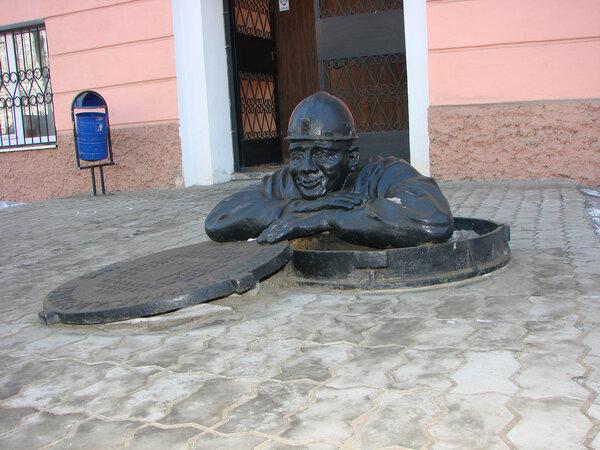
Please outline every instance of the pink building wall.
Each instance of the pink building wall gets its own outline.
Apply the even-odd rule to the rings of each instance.
[[[21,0],[3,11],[1,25],[44,19],[46,27],[58,138],[57,148],[0,153],[0,173],[6,174],[0,181],[0,199],[9,200],[31,201],[89,191],[91,187],[89,170],[79,171],[76,167],[70,111],[72,100],[78,92],[89,89],[99,92],[105,99],[109,108],[115,165],[105,169],[106,187],[111,190],[174,186],[182,185],[181,152],[178,130],[178,115],[173,32],[170,0],[66,0],[58,1],[36,0]]]
[[[429,125],[432,174],[441,179],[496,179],[565,177],[584,184],[600,184],[600,5],[597,1],[583,0],[429,0],[427,4],[430,98]]]

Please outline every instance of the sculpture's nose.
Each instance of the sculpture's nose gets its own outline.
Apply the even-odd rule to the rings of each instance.
[[[317,170],[317,168],[314,164],[312,153],[311,151],[306,151],[305,154],[302,164],[300,169],[305,172],[313,172]]]

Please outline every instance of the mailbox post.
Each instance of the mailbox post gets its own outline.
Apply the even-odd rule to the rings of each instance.
[[[77,165],[79,169],[90,169],[94,196],[97,194],[94,169],[98,166],[100,173],[102,194],[106,194],[103,171],[104,166],[114,165],[107,104],[102,96],[96,92],[87,90],[77,94],[72,103],[71,110]]]

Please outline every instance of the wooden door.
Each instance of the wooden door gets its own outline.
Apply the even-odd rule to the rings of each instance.
[[[314,10],[312,0],[295,0],[289,1],[289,11],[279,11],[278,1],[274,0],[274,22],[278,60],[277,61],[280,127],[284,138],[287,134],[288,121],[295,106],[303,99],[319,90],[319,79],[317,62]],[[284,144],[284,159],[289,160],[288,146]]]

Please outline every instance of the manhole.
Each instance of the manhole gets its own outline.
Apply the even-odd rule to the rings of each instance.
[[[291,260],[286,267],[286,277],[293,282],[306,285],[325,286],[342,289],[384,289],[433,285],[466,279],[487,273],[503,267],[510,261],[511,255],[508,243],[510,236],[509,226],[480,219],[455,217],[455,234],[449,242],[441,244],[430,244],[413,247],[382,250],[365,247],[354,246],[327,234],[293,240],[290,244],[294,252]]]

